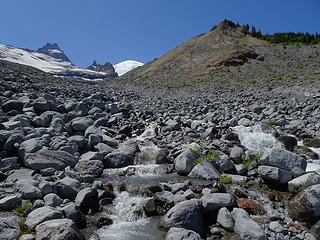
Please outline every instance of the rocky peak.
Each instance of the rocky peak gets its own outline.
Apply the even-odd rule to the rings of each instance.
[[[45,54],[55,58],[58,59],[71,63],[71,62],[61,49],[57,43],[46,43],[43,47],[39,48],[36,52]]]
[[[92,64],[93,65],[90,65],[87,69],[95,71],[107,73],[109,75],[114,75],[112,76],[117,77],[118,75],[115,71],[115,70],[112,64],[108,62],[107,62],[104,64],[96,64],[98,63],[94,60]]]

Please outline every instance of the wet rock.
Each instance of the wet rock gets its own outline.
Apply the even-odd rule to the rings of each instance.
[[[47,206],[43,206],[45,207],[42,207],[32,211],[33,212],[29,213],[26,219],[26,224],[29,228],[33,230],[35,229],[37,225],[46,221],[54,219],[61,219],[63,216],[62,212],[55,210],[51,207]]]
[[[242,209],[238,208],[234,208],[232,212],[232,216],[235,222],[234,229],[234,231],[240,235],[241,239],[251,239],[262,240],[266,240],[267,238],[262,228],[256,222],[251,219],[246,211]]]
[[[320,148],[320,139],[313,139],[307,138],[303,140],[304,145],[308,147]]]
[[[154,199],[150,199],[144,204],[143,209],[147,217],[155,216],[158,215],[157,209]]]
[[[298,144],[297,140],[296,138],[291,136],[283,135],[284,136],[279,136],[278,139],[282,144],[283,142],[284,147],[289,151],[293,151],[295,146]]]
[[[182,228],[177,227],[174,227],[170,228],[167,234],[166,239],[167,240],[201,240],[201,236],[197,233],[191,230],[189,230]]]
[[[315,159],[319,159],[319,158],[318,154],[312,151],[312,150],[307,147],[303,146],[295,146],[294,149],[294,153],[301,155],[303,155],[307,157],[308,158]]]
[[[72,220],[66,219],[56,219],[52,220],[49,220],[42,223],[37,226],[36,229],[37,234],[36,237],[37,240],[44,240],[48,239],[53,240],[85,240],[84,236],[79,230]]]
[[[168,229],[174,227],[185,228],[185,229],[194,231],[201,235],[204,233],[203,217],[201,213],[201,202],[198,200],[186,200],[188,201],[184,201],[177,204],[169,210],[161,220],[160,225],[162,227],[166,229]]]
[[[77,226],[77,227],[81,229],[86,227],[86,225],[87,225],[85,216],[81,211],[79,208],[78,209],[74,203],[71,203],[61,209],[65,216],[67,218],[73,221]]]
[[[111,218],[103,216],[99,217],[98,216],[97,222],[96,224],[97,228],[102,228],[103,226],[107,226],[113,224],[113,220]]]
[[[93,213],[98,211],[99,209],[98,193],[96,189],[89,188],[85,188],[85,189],[80,190],[77,195],[75,201],[76,206],[80,208],[83,213],[86,214],[91,210]]]
[[[191,171],[187,177],[196,178],[208,180],[215,180],[219,178],[220,177],[220,173],[219,172],[210,161],[205,161],[201,163],[196,165]]]
[[[29,154],[25,160],[25,164],[32,169],[37,170],[39,170],[47,168],[54,168],[58,170],[62,170],[68,166],[74,167],[78,161],[76,157],[68,153],[63,151],[42,150],[38,151],[39,152]]]

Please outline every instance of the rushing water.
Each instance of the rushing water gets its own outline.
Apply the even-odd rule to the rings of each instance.
[[[233,128],[235,132],[237,132],[240,141],[242,145],[251,150],[260,151],[273,148],[280,148],[283,146],[282,145],[272,134],[263,132],[263,131],[260,125],[255,125],[257,126],[247,127],[241,127],[243,126],[235,127]]]
[[[158,218],[148,218],[143,215],[141,210],[143,206],[149,198],[138,196],[131,195],[127,192],[121,192],[116,194],[117,196],[109,210],[112,212],[109,216],[113,221],[112,225],[104,227],[97,232],[101,239],[120,240],[157,240],[164,239],[165,233],[160,231],[157,226]]]

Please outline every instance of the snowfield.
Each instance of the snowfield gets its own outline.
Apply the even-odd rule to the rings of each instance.
[[[137,67],[144,65],[144,63],[132,60],[126,60],[128,61],[121,62],[117,64],[113,65],[115,69],[119,76],[121,76]]]

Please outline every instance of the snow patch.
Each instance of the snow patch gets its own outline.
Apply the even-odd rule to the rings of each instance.
[[[113,66],[118,74],[118,76],[121,76],[137,67],[145,65],[144,64],[144,63],[132,60],[126,60],[128,61],[121,62],[117,64],[113,65]]]

